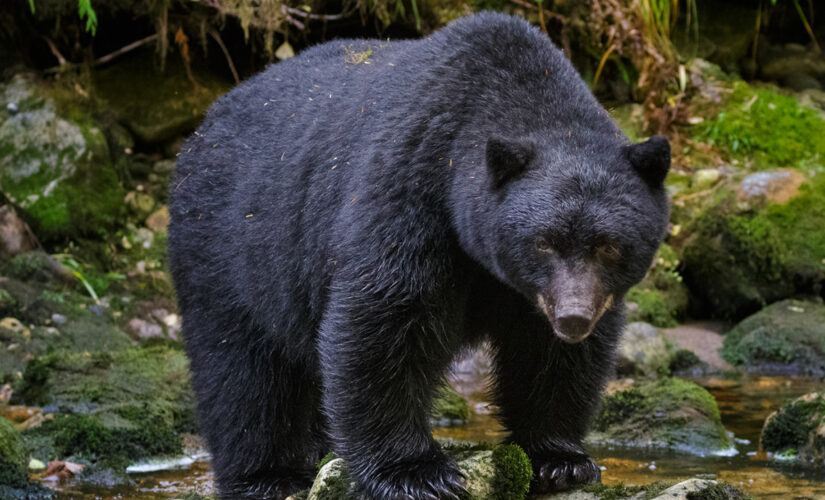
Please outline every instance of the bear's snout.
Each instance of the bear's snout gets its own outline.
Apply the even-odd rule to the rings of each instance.
[[[578,265],[564,266],[558,270],[549,288],[538,294],[537,298],[538,306],[547,317],[556,335],[562,340],[569,343],[581,342],[590,335],[594,327],[605,311],[612,306],[612,295],[606,295],[595,269],[585,264],[579,263]]]

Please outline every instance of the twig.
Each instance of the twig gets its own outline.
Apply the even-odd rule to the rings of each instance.
[[[565,25],[569,20],[567,17],[557,13],[542,8],[543,15],[560,21]],[[511,0],[509,1],[515,4],[529,9],[538,9],[537,5],[536,5],[525,0]]]
[[[106,63],[115,58],[125,53],[135,49],[147,43],[154,41],[158,36],[157,34],[153,34],[142,39],[127,45],[113,52],[96,59],[93,64],[95,66]]]
[[[106,63],[119,56],[135,49],[150,42],[155,40],[159,35],[154,34],[137,41],[136,41],[121,48],[115,51],[105,55],[93,61],[92,65],[97,66]],[[47,74],[59,72],[64,66],[75,66],[75,63],[70,63],[63,59],[60,65],[43,70],[43,72]],[[50,46],[53,44],[47,39]],[[62,59],[61,55],[58,60]],[[53,52],[57,52],[55,48]]]
[[[545,21],[544,14],[543,4],[543,0],[536,0],[538,8],[540,26],[541,26],[543,32],[546,34],[548,33]]]
[[[313,14],[300,9],[298,9],[282,5],[281,9],[284,14],[289,15],[291,14],[302,17],[306,19],[331,21],[332,20],[339,20],[344,18],[350,13],[342,12],[339,14],[331,14],[327,15],[323,14]]]
[[[50,38],[44,36],[43,38],[49,46],[50,50],[55,57],[58,61],[60,67],[61,67],[67,64],[67,60],[65,58],[58,50],[55,45]]]
[[[213,28],[209,27],[208,33],[216,42],[219,46],[223,52],[236,84],[240,83],[239,76],[232,59],[230,54],[227,48],[223,42],[218,32]]]

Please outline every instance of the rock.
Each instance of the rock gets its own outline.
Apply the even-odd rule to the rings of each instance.
[[[61,325],[59,324],[64,324],[68,321],[65,315],[54,313],[51,317],[51,321],[56,324]]]
[[[800,193],[800,186],[806,182],[806,176],[796,170],[786,169],[780,169],[775,171],[754,173],[747,176],[740,184],[737,196],[740,203],[740,209],[745,210],[761,207],[770,204],[785,204]]]
[[[733,366],[723,360],[719,352],[723,344],[724,338],[718,331],[720,325],[709,325],[705,323],[693,323],[663,330],[665,336],[682,349],[692,353],[711,370],[723,372],[733,370]]]
[[[183,454],[181,434],[194,431],[194,404],[189,383],[188,363],[184,353],[164,346],[156,346],[111,352],[53,354],[31,360],[27,365],[18,391],[14,395],[14,400],[29,404],[34,403],[55,413],[53,418],[42,423],[36,430],[39,435],[51,440],[54,447],[53,456],[64,457],[76,454],[96,457],[103,460],[118,455],[135,461],[159,455],[173,456]],[[39,460],[50,457],[34,453]]]
[[[40,283],[47,283],[57,281],[65,283],[75,283],[76,279],[71,269],[57,261],[43,251],[38,250],[18,255],[14,257],[4,265],[0,264],[0,268],[6,275],[17,279]]]
[[[825,375],[825,306],[820,302],[809,302],[790,299],[775,303],[742,321],[726,334],[721,354],[725,360],[738,367],[765,374],[806,374],[818,376]]]
[[[825,57],[811,51],[786,50],[788,48],[779,48],[774,46],[769,48],[761,58],[759,70],[761,77],[766,80],[772,80],[788,86],[792,79],[800,75],[804,75],[816,79],[825,76]]]
[[[825,233],[821,229],[825,224],[825,175],[819,174],[798,186],[799,173],[763,176],[756,174],[741,185],[740,195],[719,198],[713,206],[696,215],[684,230],[679,242],[682,265],[679,270],[691,292],[692,315],[738,320],[756,312],[769,303],[799,295],[819,295],[825,281]],[[775,186],[765,179],[779,179]],[[741,212],[743,202],[749,208]]]
[[[37,415],[42,414],[43,410],[39,407],[34,407],[14,405],[0,405],[0,417],[6,419],[14,424],[23,422]]]
[[[800,397],[787,404],[767,417],[761,433],[760,444],[762,449],[774,453],[776,457],[786,461],[791,460],[818,466],[825,466],[825,393],[815,392]]]
[[[155,206],[155,200],[149,195],[140,191],[131,191],[125,196],[124,201],[134,215],[138,217],[139,220],[143,220],[151,213]]]
[[[701,499],[714,500],[744,500],[750,498],[732,486],[712,480],[694,478],[679,483],[667,489],[652,499],[655,500],[697,500]]]
[[[151,338],[163,338],[164,336],[162,327],[158,325],[139,318],[134,318],[129,321],[129,327],[139,340],[145,340]]]
[[[9,83],[0,86],[0,103],[16,102],[20,110],[14,114],[0,113],[0,163],[0,184],[10,200],[27,213],[35,224],[33,228],[40,238],[49,241],[71,235],[95,234],[102,228],[113,228],[121,214],[123,191],[111,162],[106,138],[89,113],[70,101],[57,106],[50,86],[28,75],[16,75]]]
[[[665,336],[662,331],[649,324],[641,322],[633,322],[626,325],[621,339],[618,354],[617,365],[617,371],[620,375],[631,376],[644,376],[655,377],[659,375],[667,375],[670,371],[669,367],[678,349]]]
[[[162,72],[155,63],[154,51],[150,49],[140,49],[127,58],[123,58],[94,73],[95,87],[101,97],[107,101],[110,109],[121,123],[125,124],[140,141],[149,144],[157,144],[173,139],[178,135],[191,131],[200,123],[206,110],[213,101],[232,86],[227,82],[223,81],[210,74],[201,72],[193,67],[193,75],[198,84],[196,89],[188,79],[182,64],[167,64]]]
[[[709,188],[718,181],[721,175],[720,170],[713,168],[704,168],[696,171],[693,176],[692,180],[692,184],[697,190],[701,190]]]
[[[446,453],[453,458],[467,479],[465,485],[471,498],[487,499],[500,498],[519,500],[525,498],[532,475],[532,469],[529,459],[520,447],[513,445],[476,445],[448,440],[443,440],[442,445]],[[322,466],[308,494],[307,500],[354,500],[355,497],[347,494],[351,484],[344,459],[334,458]]]
[[[469,415],[469,406],[467,400],[453,388],[448,386],[442,386],[437,394],[433,403],[431,418],[435,421],[436,425],[448,425],[461,422],[466,421]]]
[[[636,381],[625,388],[605,396],[594,420],[592,432],[587,437],[587,442],[631,447],[664,448],[702,456],[735,454],[730,438],[722,424],[716,402],[706,390],[693,383],[675,378],[666,378],[653,381]]]
[[[146,225],[151,231],[165,234],[170,220],[170,217],[167,205],[163,205],[146,219]]]
[[[0,339],[4,340],[19,341],[27,341],[31,336],[30,329],[24,326],[17,318],[7,317],[0,320]]]
[[[38,241],[29,227],[23,220],[19,218],[11,205],[2,205],[0,208],[0,258],[7,258],[36,249],[39,245]]]

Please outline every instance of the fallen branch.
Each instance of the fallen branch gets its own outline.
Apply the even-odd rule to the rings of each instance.
[[[141,46],[153,41],[158,38],[158,34],[154,34],[127,45],[115,51],[105,55],[93,61],[92,66],[97,66],[106,63],[119,56],[135,49]],[[47,74],[58,72],[65,67],[77,66],[77,64],[68,62],[60,56],[58,56],[59,52],[57,52],[55,47],[53,51],[61,62],[60,66],[52,67],[42,71]],[[54,45],[47,39],[46,39],[50,46]]]
[[[50,50],[55,57],[58,61],[60,67],[61,67],[67,64],[67,60],[65,58],[58,50],[53,42],[50,38],[44,36],[43,38],[48,45]]]
[[[215,29],[210,27],[207,32],[214,39],[221,49],[225,57],[234,79],[236,84],[240,84],[239,76],[232,59],[230,54],[227,48],[223,42],[219,34]]]

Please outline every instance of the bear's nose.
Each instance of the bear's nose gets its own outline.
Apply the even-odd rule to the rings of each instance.
[[[586,310],[578,310],[560,311],[556,317],[556,328],[557,332],[562,339],[568,342],[574,343],[583,340],[590,332],[592,320],[592,315]]]

